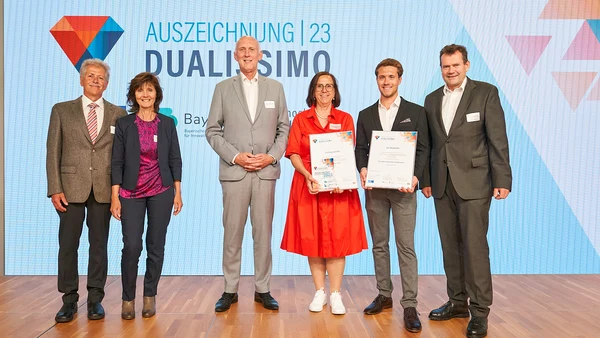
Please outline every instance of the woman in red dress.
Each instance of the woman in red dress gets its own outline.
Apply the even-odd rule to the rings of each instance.
[[[311,81],[306,102],[310,108],[298,114],[294,119],[291,129],[286,154],[295,169],[291,187],[285,228],[281,246],[283,250],[307,256],[316,291],[315,296],[308,309],[313,312],[319,312],[327,302],[325,290],[325,275],[329,273],[330,289],[330,306],[333,314],[342,314],[346,312],[340,293],[346,256],[357,253],[367,248],[367,243],[361,204],[357,190],[341,190],[337,188],[331,192],[319,192],[319,183],[311,175],[309,135],[314,134],[349,131],[354,134],[354,123],[350,114],[336,109],[340,104],[340,96],[336,79],[333,75],[327,72],[318,72]]]

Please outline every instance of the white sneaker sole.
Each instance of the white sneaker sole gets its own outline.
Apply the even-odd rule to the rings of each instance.
[[[317,313],[322,311],[324,307],[327,303],[325,301],[321,306],[320,308],[312,307],[313,306],[309,305],[309,310],[310,312],[314,312]]]
[[[346,310],[345,309],[342,311],[334,311],[333,307],[331,307],[331,313],[335,315],[342,315],[346,314]]]

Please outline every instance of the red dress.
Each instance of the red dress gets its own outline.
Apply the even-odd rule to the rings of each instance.
[[[281,247],[283,250],[311,257],[332,258],[343,257],[357,253],[367,248],[367,242],[361,204],[357,190],[346,190],[340,194],[320,193],[314,195],[309,193],[305,177],[295,170],[291,186],[287,216]],[[347,131],[355,132],[353,119],[348,113],[332,108],[328,125],[323,129],[320,124],[313,105],[309,110],[301,112],[294,118],[285,156],[289,159],[292,154],[299,154],[307,171],[311,169],[309,135],[314,134]]]

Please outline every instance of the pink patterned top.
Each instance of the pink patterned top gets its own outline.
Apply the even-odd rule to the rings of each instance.
[[[135,123],[138,129],[140,144],[140,165],[137,184],[135,190],[128,190],[120,188],[119,195],[124,198],[143,198],[157,195],[169,189],[169,187],[163,187],[158,160],[158,149],[156,140],[159,120],[158,115],[154,120],[147,122],[136,116]]]

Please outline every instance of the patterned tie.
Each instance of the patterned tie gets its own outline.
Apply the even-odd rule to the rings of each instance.
[[[89,111],[87,122],[87,126],[90,136],[93,145],[94,144],[95,144],[98,134],[97,129],[97,118],[96,109],[98,106],[97,104],[92,102],[88,106],[90,109],[90,113]]]

